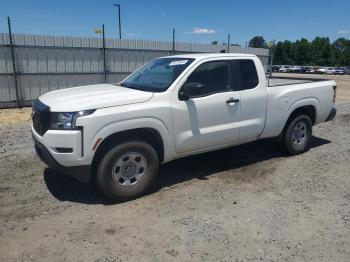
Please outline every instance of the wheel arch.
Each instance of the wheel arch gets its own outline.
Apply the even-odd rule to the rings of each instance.
[[[313,105],[304,105],[294,109],[290,114],[285,124],[285,126],[293,119],[297,116],[303,114],[304,114],[310,117],[311,120],[313,125],[314,125],[316,121],[317,111],[315,106]]]
[[[290,113],[287,119],[279,136],[279,138],[281,138],[286,128],[291,121],[296,117],[303,114],[308,115],[306,116],[310,117],[313,126],[316,122],[317,116],[317,110],[315,106],[310,104],[308,105],[304,105],[294,108],[294,110],[290,112]]]
[[[119,144],[123,141],[143,141],[149,144],[154,148],[158,155],[160,163],[164,160],[165,148],[163,139],[161,135],[157,130],[153,128],[146,127],[144,128],[137,128],[126,130],[116,132],[109,135],[101,141],[96,150],[92,160],[92,173],[94,174],[99,163],[102,158],[107,151]]]

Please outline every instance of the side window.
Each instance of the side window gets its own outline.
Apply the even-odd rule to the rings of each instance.
[[[208,62],[202,64],[195,69],[188,78],[185,84],[192,83],[199,83],[205,86],[200,90],[191,90],[191,97],[210,95],[211,94],[220,92],[231,91],[229,71],[228,62],[224,61],[214,61]]]
[[[256,67],[253,60],[247,59],[242,59],[240,60],[232,60],[231,67],[233,87],[234,90],[245,90],[255,88],[259,83],[258,75],[257,74]]]

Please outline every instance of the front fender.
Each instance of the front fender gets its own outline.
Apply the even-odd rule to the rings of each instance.
[[[109,124],[100,129],[92,139],[90,144],[92,148],[88,149],[92,151],[96,141],[100,140],[99,145],[108,137],[119,132],[135,129],[144,128],[150,128],[156,130],[160,135],[163,141],[164,149],[164,162],[165,162],[172,157],[174,150],[174,144],[172,143],[171,134],[169,130],[165,124],[160,120],[155,118],[146,118],[141,118],[124,120],[112,123]],[[95,148],[95,152],[98,147]]]

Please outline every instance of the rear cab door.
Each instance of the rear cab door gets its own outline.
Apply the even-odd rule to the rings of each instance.
[[[239,138],[240,142],[255,140],[259,137],[265,127],[265,123],[267,106],[267,99],[266,76],[259,58],[254,56],[250,57],[249,56],[231,60],[231,73],[233,89],[240,93],[240,133]]]

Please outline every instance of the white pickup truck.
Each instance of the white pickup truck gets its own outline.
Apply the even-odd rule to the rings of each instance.
[[[111,198],[119,200],[134,198],[144,193],[155,179],[160,164],[182,157],[232,146],[264,138],[278,138],[289,154],[298,154],[307,150],[312,136],[312,126],[333,119],[336,113],[335,105],[336,85],[335,81],[310,81],[290,80],[286,85],[278,84],[288,80],[274,79],[268,80],[258,56],[244,54],[188,54],[154,59],[134,72],[119,84],[98,84],[55,91],[43,95],[33,102],[32,121],[32,133],[37,153],[48,166],[71,175],[82,182],[94,181],[103,192]]]

